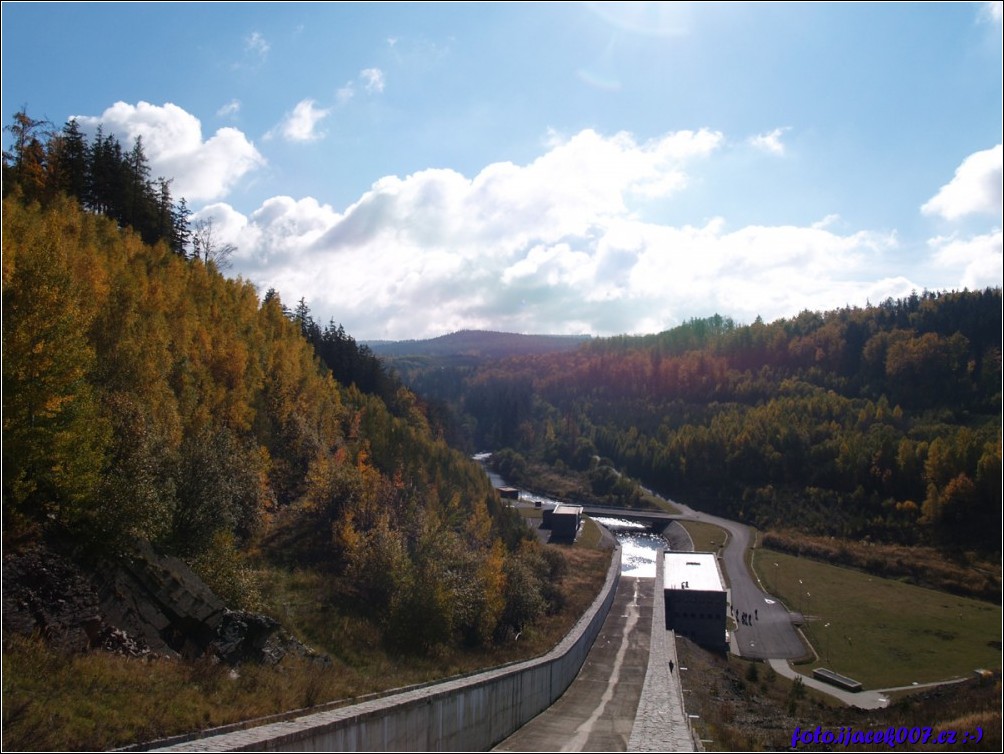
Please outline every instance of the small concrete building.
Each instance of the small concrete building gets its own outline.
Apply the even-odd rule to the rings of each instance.
[[[583,507],[578,505],[560,504],[553,509],[550,517],[552,538],[566,540],[574,540],[579,528]]]
[[[519,496],[519,490],[513,487],[505,486],[496,488],[501,499],[506,500],[518,500]]]
[[[665,626],[707,648],[719,651],[727,649],[726,619],[727,613],[727,595],[715,552],[675,552],[667,551],[664,555]]]

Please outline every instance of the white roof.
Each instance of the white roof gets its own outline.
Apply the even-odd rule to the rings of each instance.
[[[674,590],[725,591],[720,574],[715,553],[705,552],[675,552],[667,551],[664,555],[664,588]]]
[[[582,514],[583,506],[560,503],[554,509],[553,514],[563,515]]]

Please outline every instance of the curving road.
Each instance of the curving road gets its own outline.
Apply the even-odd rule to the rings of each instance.
[[[812,655],[793,623],[793,615],[775,598],[763,591],[753,579],[746,565],[745,556],[751,540],[751,528],[743,524],[700,512],[678,502],[666,500],[680,510],[680,519],[703,522],[717,526],[727,531],[729,536],[722,554],[723,566],[730,583],[730,609],[751,614],[754,618],[745,626],[738,617],[734,618],[736,627],[732,635],[732,650],[740,656],[758,659],[801,659]]]
[[[849,693],[795,672],[789,665],[789,661],[811,659],[815,654],[795,626],[804,619],[800,613],[792,613],[777,599],[763,590],[755,580],[746,564],[746,552],[750,548],[752,529],[741,523],[697,511],[688,506],[664,497],[651,490],[643,488],[648,493],[675,506],[680,512],[676,519],[707,523],[719,527],[728,533],[727,541],[720,553],[723,569],[729,581],[729,609],[737,611],[733,614],[734,629],[730,633],[731,652],[743,657],[768,661],[777,672],[789,678],[800,677],[807,685],[853,706],[871,709],[888,706],[888,697],[881,691]],[[676,527],[670,527],[666,533],[667,538],[690,539],[673,532]],[[742,623],[741,616],[745,612],[753,617],[746,623]]]
[[[745,562],[745,553],[750,546],[751,529],[744,524],[696,511],[688,506],[667,499],[648,491],[680,509],[680,520],[699,521],[717,526],[727,531],[729,536],[721,556],[730,582],[730,606],[741,612],[754,613],[754,620],[747,626],[736,620],[736,629],[732,634],[732,652],[744,657],[766,660],[777,673],[790,679],[800,678],[806,686],[836,698],[847,705],[867,709],[883,708],[889,705],[888,689],[853,692],[847,692],[794,671],[788,661],[811,657],[815,655],[795,627],[795,621],[803,619],[800,613],[792,614],[777,600],[762,590],[754,580]]]

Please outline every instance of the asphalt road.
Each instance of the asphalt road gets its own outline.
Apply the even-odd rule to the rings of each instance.
[[[762,590],[752,577],[745,563],[745,554],[750,545],[751,529],[743,524],[696,511],[675,501],[669,501],[681,511],[680,519],[704,522],[726,529],[729,536],[721,558],[730,586],[730,607],[741,613],[745,612],[754,616],[749,625],[744,625],[739,618],[735,618],[736,628],[732,636],[732,650],[743,657],[759,659],[800,659],[811,655],[792,621],[802,617],[791,613],[776,599]]]
[[[727,531],[729,535],[721,555],[723,568],[730,585],[730,609],[734,608],[737,612],[734,618],[735,627],[731,634],[731,647],[734,654],[753,659],[799,660],[809,657],[813,654],[794,625],[802,619],[801,614],[789,612],[781,602],[763,591],[753,578],[745,564],[745,556],[752,537],[750,527],[740,523],[697,511],[676,501],[666,500],[680,510],[679,519],[698,521],[715,525]],[[741,615],[744,611],[753,616],[748,625],[742,624]],[[662,497],[650,490],[645,491],[656,497]],[[546,530],[539,530],[538,535],[547,534]],[[529,505],[522,502],[517,506]]]

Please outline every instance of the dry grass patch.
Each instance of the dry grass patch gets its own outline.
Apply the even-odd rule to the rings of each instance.
[[[103,652],[66,656],[35,639],[9,636],[4,643],[3,672],[3,750],[101,750],[196,730],[312,705],[322,698],[336,696],[337,679],[334,673],[318,672],[317,666],[300,658],[287,658],[278,668],[248,665],[235,669],[205,661],[187,663],[164,659],[134,660]]]
[[[800,532],[784,531],[771,531],[763,533],[762,546],[790,554],[863,570],[882,577],[901,579],[917,585],[1000,603],[1002,576],[1001,563],[958,553],[953,556],[931,547],[887,544],[808,535]]]
[[[264,569],[257,574],[271,613],[307,644],[330,655],[329,665],[289,654],[278,666],[245,665],[235,669],[206,661],[192,663],[164,659],[134,660],[99,651],[78,655],[63,655],[39,640],[14,636],[3,639],[3,750],[106,750],[328,703],[349,703],[361,696],[471,672],[544,654],[562,639],[591,604],[605,581],[612,551],[589,549],[581,544],[546,546],[560,549],[569,564],[561,583],[564,607],[504,645],[478,650],[446,650],[433,657],[397,656],[384,649],[379,628],[338,600],[336,582],[321,573]]]

